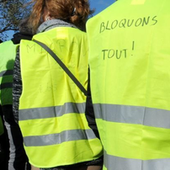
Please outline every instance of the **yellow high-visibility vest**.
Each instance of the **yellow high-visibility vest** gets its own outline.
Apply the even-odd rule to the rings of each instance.
[[[13,75],[13,71],[14,61],[16,56],[16,52],[18,45],[12,44],[14,43],[10,40],[5,42],[4,42],[0,44],[0,103],[2,106],[5,105],[12,104],[12,89]],[[0,135],[4,132],[3,125],[1,117],[0,118]]]
[[[44,168],[54,167],[73,164],[93,160],[99,158],[102,154],[102,146],[99,139],[97,139],[93,132],[89,127],[84,113],[85,111],[85,104],[86,98],[84,95],[76,85],[51,56],[43,49],[39,45],[32,41],[22,40],[20,45],[21,65],[21,72],[23,87],[22,94],[20,98],[19,115],[19,124],[23,136],[25,149],[30,162],[33,166]],[[88,60],[87,56],[88,52],[86,34],[77,29],[68,27],[58,27],[45,32],[41,33],[34,36],[33,39],[44,43],[53,50],[75,76],[85,88],[87,88],[88,70]]]
[[[0,103],[3,105],[12,104],[12,89],[13,75],[13,71],[14,61],[16,56],[16,52],[17,50],[18,44],[15,45],[11,40],[4,42],[0,44],[0,54],[1,58],[0,67]]]
[[[170,16],[170,1],[166,0],[159,1],[151,0],[119,0],[91,19],[87,22],[87,31],[89,46],[89,58],[92,99],[94,106],[96,122],[104,149],[104,170],[169,170],[170,168],[170,77],[170,24],[169,20]]]

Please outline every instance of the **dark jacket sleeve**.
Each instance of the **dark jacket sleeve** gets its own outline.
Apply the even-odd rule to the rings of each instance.
[[[88,122],[89,127],[92,129],[96,136],[97,137],[99,138],[99,134],[96,123],[95,118],[94,111],[93,107],[91,94],[90,83],[90,69],[88,75],[89,79],[88,77],[88,86],[87,93],[86,106],[85,115],[86,113],[86,118]]]
[[[21,95],[22,91],[22,83],[21,78],[20,63],[19,49],[18,48],[17,53],[14,65],[13,76],[13,88],[12,92],[13,102],[13,112],[15,121],[18,123],[19,113],[19,99]]]

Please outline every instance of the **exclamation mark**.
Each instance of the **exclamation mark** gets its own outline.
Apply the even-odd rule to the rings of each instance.
[[[134,41],[132,41],[132,53],[134,50]],[[130,55],[133,56],[133,54]]]

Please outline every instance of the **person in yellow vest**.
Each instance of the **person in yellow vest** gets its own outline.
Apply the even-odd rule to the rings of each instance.
[[[8,168],[8,164],[9,152],[9,144],[6,130],[4,126],[3,116],[2,111],[2,107],[0,104],[0,167],[5,170],[9,169]],[[1,39],[0,38],[0,43],[4,42]]]
[[[18,48],[21,39],[31,39],[32,37],[32,31],[27,24],[27,19],[24,19],[20,24],[19,28],[19,32],[18,32],[14,34],[12,39],[4,42],[0,44],[0,61],[1,59],[0,66],[0,104],[2,107],[2,113],[4,120],[4,124],[7,132],[9,144],[9,158],[6,158],[8,162],[8,167],[7,169],[12,170],[29,170],[30,168],[30,164],[29,166],[28,161],[23,145],[23,141],[21,133],[18,124],[15,122],[12,109],[12,103],[13,105],[12,96],[13,71],[14,61],[16,56],[16,52]],[[1,166],[0,164],[0,168],[2,168]]]
[[[85,108],[86,96],[69,76],[45,49],[40,46],[37,42],[41,42],[52,50],[77,79],[86,92],[88,77],[88,51],[86,33],[84,32],[86,20],[91,12],[88,0],[35,0],[34,3],[30,20],[33,25],[34,30],[37,30],[37,34],[33,37],[32,41],[21,40],[20,51],[16,59],[14,69],[14,78],[13,95],[19,97],[14,97],[14,104],[16,107],[19,103],[19,113],[15,110],[15,116],[18,121],[23,137],[25,149],[31,164],[44,170],[100,170],[102,166],[102,156],[103,152],[101,142],[95,135],[88,125],[85,115]]]
[[[166,0],[159,1],[151,0],[119,0],[100,13],[89,20],[87,24],[87,31],[89,46],[90,84],[91,94],[94,110],[94,115],[100,137],[104,150],[104,163],[103,170],[170,170],[170,84],[170,71],[169,67],[170,63],[170,25],[169,21],[170,15],[170,1]]]

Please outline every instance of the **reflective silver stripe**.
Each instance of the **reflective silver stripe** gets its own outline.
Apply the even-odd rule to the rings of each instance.
[[[0,89],[3,90],[1,89],[12,88],[12,83],[4,83],[0,85]]]
[[[51,107],[41,108],[27,109],[19,110],[19,120],[27,120],[36,119],[49,118],[62,116],[63,114],[70,113],[84,113],[85,111],[85,103],[65,103],[65,104],[61,106],[57,106]]]
[[[54,134],[45,135],[41,136],[32,136],[24,137],[24,142],[25,146],[29,147],[34,146],[45,146],[50,145],[61,144],[62,142],[73,141],[87,139],[92,139],[96,138],[94,134],[91,129],[87,130],[72,130],[64,131],[60,133]]]
[[[7,70],[0,72],[0,77],[4,76],[13,75],[13,70]]]
[[[152,108],[133,106],[120,105],[102,104],[94,104],[95,116],[96,118],[100,118],[107,121],[114,122],[126,123],[135,124],[140,124],[144,125],[149,126],[164,128],[170,128],[170,111],[166,110]]]
[[[131,159],[117,157],[106,154],[106,152],[104,152],[104,164],[107,169],[108,170],[170,170],[170,159],[159,159],[145,160]]]

